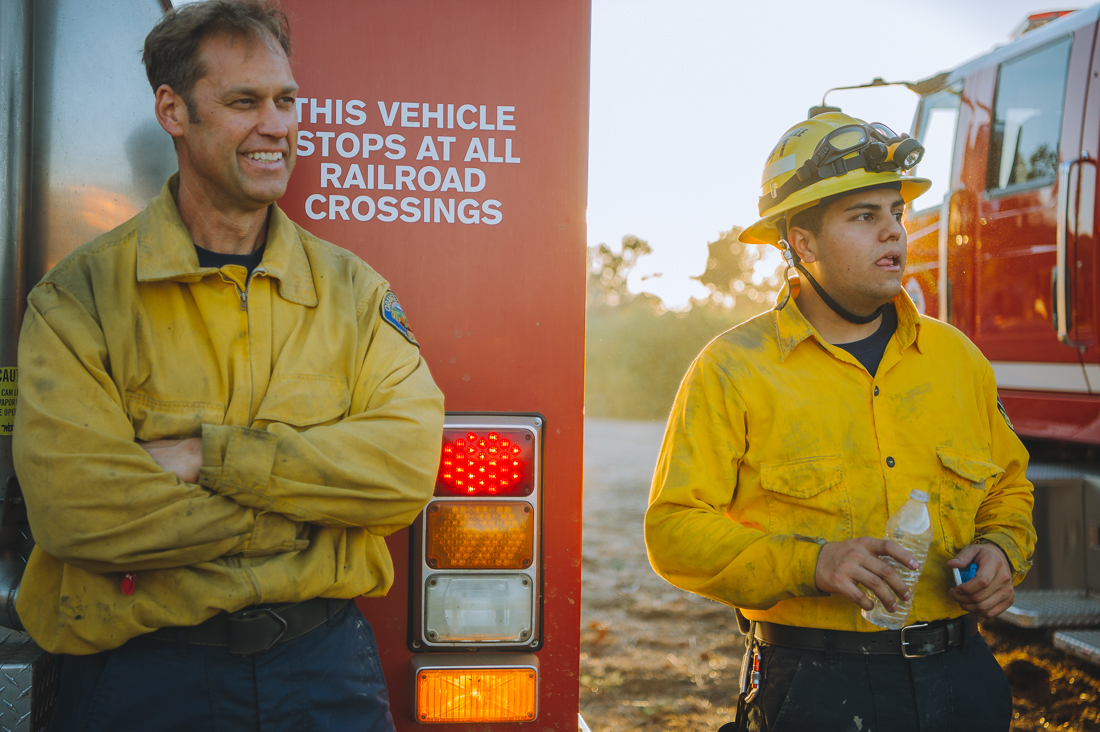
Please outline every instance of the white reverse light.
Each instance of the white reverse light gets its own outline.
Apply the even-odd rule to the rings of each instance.
[[[425,635],[429,642],[442,643],[455,642],[524,643],[532,638],[534,590],[530,577],[525,574],[463,575],[435,574],[430,576],[425,584]]]

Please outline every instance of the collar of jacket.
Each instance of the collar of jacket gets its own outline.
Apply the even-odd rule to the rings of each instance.
[[[175,199],[178,183],[178,172],[167,180],[161,192],[139,216],[137,231],[137,281],[142,282],[169,280],[192,282],[216,271],[212,268],[200,268],[192,239],[179,214]],[[307,307],[316,307],[318,300],[309,261],[296,226],[276,205],[271,204],[266,246],[261,264],[264,273],[278,280],[280,297]]]
[[[803,341],[811,337],[816,338],[828,352],[830,346],[817,332],[797,307],[796,300],[792,297],[783,309],[771,311],[781,363]],[[896,336],[903,351],[915,342],[918,351],[923,351],[921,340],[921,317],[907,292],[903,288],[892,301],[897,311],[898,321]]]

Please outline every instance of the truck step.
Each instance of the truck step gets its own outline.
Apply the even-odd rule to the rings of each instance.
[[[1054,633],[1053,640],[1053,645],[1057,648],[1096,664],[1100,664],[1100,630],[1062,630]]]
[[[1068,480],[1077,480],[1090,477],[1100,478],[1100,466],[1081,464],[1035,463],[1028,464],[1026,476],[1031,482],[1041,481]]]
[[[1013,605],[997,618],[1021,627],[1032,628],[1086,628],[1100,625],[1100,597],[1090,595],[1083,589],[1072,589],[1068,590],[1025,590],[1017,591]]]

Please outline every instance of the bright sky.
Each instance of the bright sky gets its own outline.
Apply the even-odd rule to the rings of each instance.
[[[706,288],[689,278],[704,271],[708,243],[732,226],[747,226],[757,219],[756,204],[764,160],[783,132],[804,117],[830,87],[868,83],[878,75],[889,81],[925,79],[1001,45],[1028,14],[1055,8],[1038,0],[880,0],[874,4],[825,2],[818,0],[593,0],[588,244],[606,243],[617,249],[623,235],[633,234],[648,241],[655,252],[641,260],[631,278],[631,289],[655,292],[672,308],[683,307],[691,296],[705,296]],[[854,116],[885,123],[897,131],[909,131],[918,97],[903,87],[831,93],[828,101]]]

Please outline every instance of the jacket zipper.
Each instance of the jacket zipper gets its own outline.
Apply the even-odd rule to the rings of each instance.
[[[248,295],[251,282],[254,277],[259,274],[266,274],[266,271],[262,267],[258,267],[249,275],[244,289],[237,288],[237,290],[241,304],[241,311],[248,311]]]

